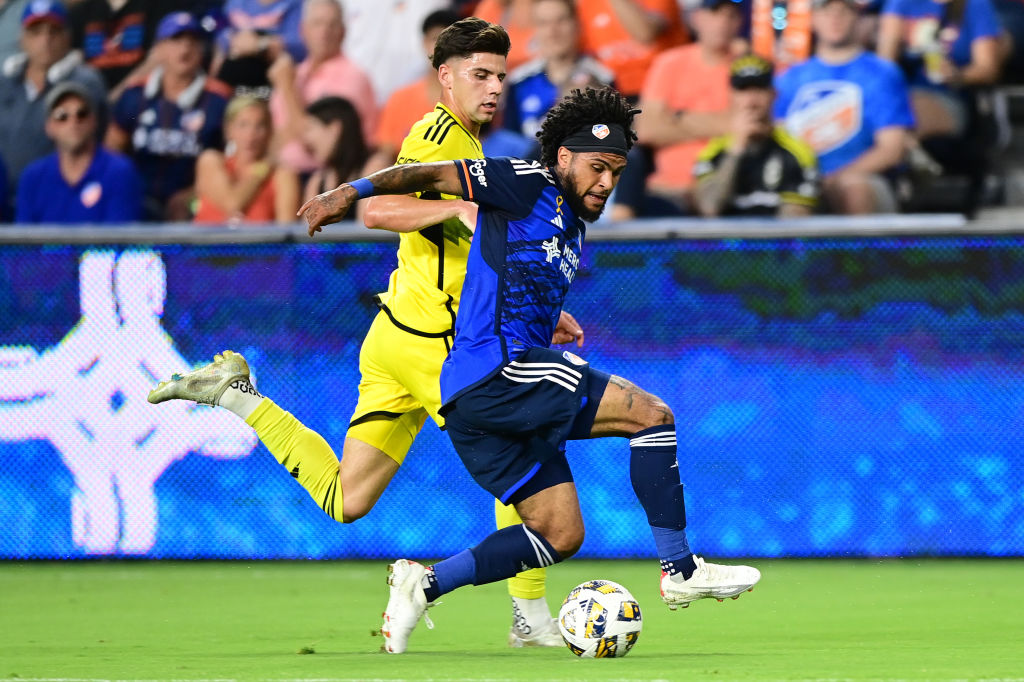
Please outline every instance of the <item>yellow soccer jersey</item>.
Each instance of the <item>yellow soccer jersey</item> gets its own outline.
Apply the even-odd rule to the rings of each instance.
[[[398,266],[391,274],[388,291],[379,296],[382,309],[397,326],[413,333],[428,336],[454,335],[454,323],[466,270],[471,233],[457,218],[413,233],[401,233],[398,254]],[[444,105],[439,103],[435,109],[414,125],[403,142],[397,163],[433,162],[483,157],[481,144]],[[435,193],[423,193],[420,198],[447,199],[456,198]]]

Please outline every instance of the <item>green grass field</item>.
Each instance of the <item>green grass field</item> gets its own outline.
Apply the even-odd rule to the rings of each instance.
[[[461,589],[431,611],[435,630],[418,629],[405,656],[380,654],[379,615],[386,601],[385,562],[233,563],[0,563],[0,679],[43,680],[523,680],[1024,679],[1024,560],[753,561],[765,574],[758,588],[733,602],[700,601],[686,610],[671,612],[658,599],[655,562],[572,561],[550,570],[550,601],[554,607],[571,586],[587,578],[611,578],[629,587],[643,607],[644,629],[634,650],[624,659],[580,660],[565,650],[513,650],[505,646],[509,617],[504,584]]]

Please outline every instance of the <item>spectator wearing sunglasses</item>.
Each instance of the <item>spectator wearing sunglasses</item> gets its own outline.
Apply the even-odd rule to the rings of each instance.
[[[103,101],[106,93],[101,77],[94,69],[81,63],[81,55],[71,50],[67,13],[63,4],[54,0],[33,0],[20,12],[19,52],[8,57],[0,64],[0,152],[7,166],[10,192],[0,198],[0,203],[8,204],[14,199],[13,190],[23,170],[32,162],[52,152],[54,146],[44,132],[46,94],[59,83],[71,80],[87,85],[96,101]],[[104,114],[101,109],[100,124],[102,129]]]
[[[54,144],[56,152],[29,165],[22,175],[18,188],[16,207],[16,223],[90,224],[135,222],[141,218],[141,182],[136,170],[128,158],[104,148],[97,141],[97,103],[86,86],[69,80],[54,87],[47,95],[45,132]]]

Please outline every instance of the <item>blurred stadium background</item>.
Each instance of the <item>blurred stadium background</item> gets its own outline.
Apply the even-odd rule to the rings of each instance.
[[[939,214],[848,219],[641,222],[594,229],[567,307],[586,328],[585,358],[662,396],[676,413],[693,548],[714,557],[844,557],[1017,556],[1024,554],[1024,372],[1024,240],[1011,223]],[[204,362],[226,347],[247,355],[261,390],[340,446],[355,399],[359,345],[375,311],[372,299],[394,266],[394,243],[341,228],[326,242],[310,243],[296,230],[203,231],[169,225],[135,230],[6,229],[0,249],[0,558],[12,560],[144,557],[154,559],[334,559],[444,556],[474,542],[492,529],[492,503],[463,470],[444,435],[430,423],[390,488],[368,518],[344,527],[326,518],[244,427],[208,408],[181,409],[146,404],[145,392],[157,376]],[[588,532],[581,554],[588,559],[653,557],[653,543],[630,487],[625,443],[607,440],[570,445]]]

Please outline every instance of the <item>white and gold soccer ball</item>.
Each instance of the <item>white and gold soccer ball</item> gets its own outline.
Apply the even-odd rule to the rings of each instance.
[[[559,611],[558,624],[560,632],[570,651],[578,656],[588,658],[621,657],[626,655],[637,641],[642,628],[642,614],[638,603],[626,588],[614,582],[606,580],[590,580],[573,588],[563,602]]]

